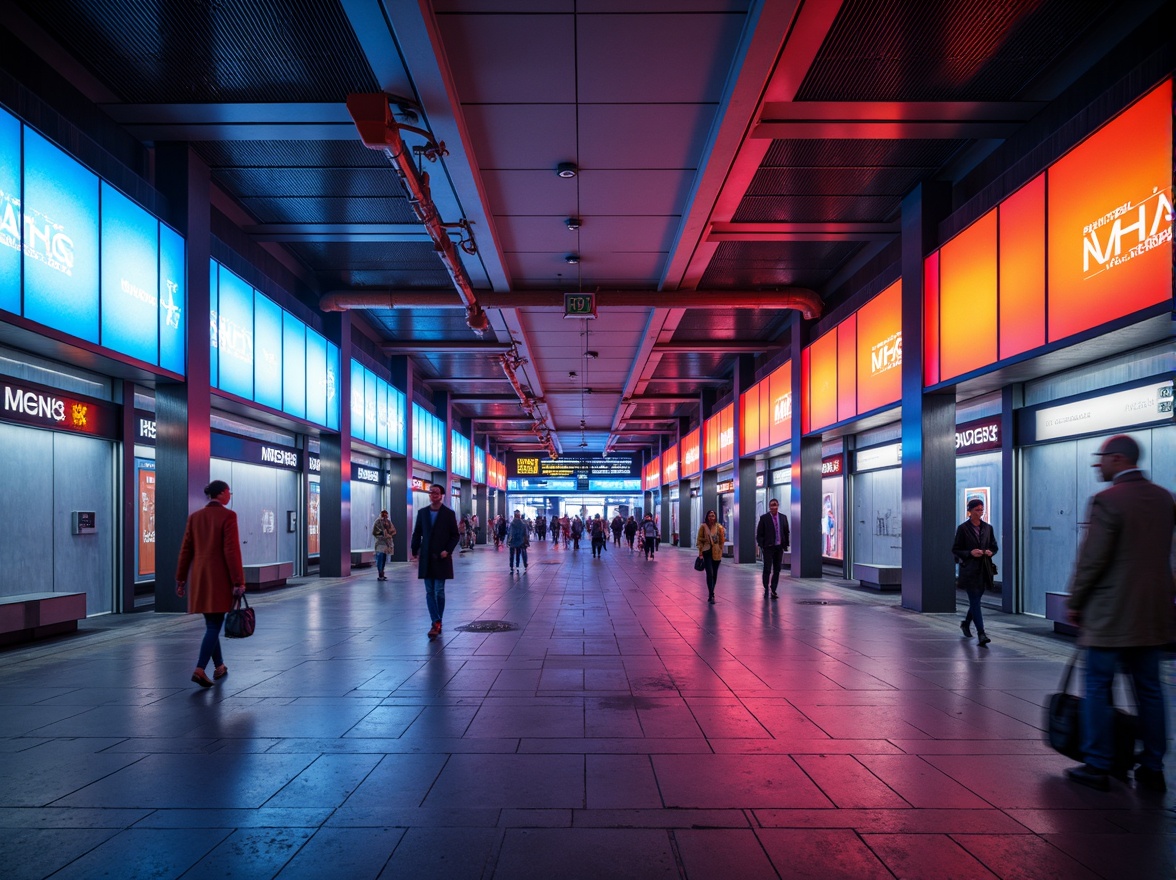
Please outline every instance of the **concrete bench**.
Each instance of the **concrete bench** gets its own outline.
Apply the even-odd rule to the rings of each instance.
[[[293,576],[293,562],[277,562],[264,564],[244,565],[246,588],[260,591],[277,587],[285,586],[287,579]]]
[[[14,644],[77,630],[78,620],[85,618],[87,614],[87,593],[77,592],[71,593],[39,592],[0,597],[0,645]]]
[[[375,563],[375,550],[353,550],[351,553],[351,562],[353,568],[367,568],[372,567]]]
[[[902,567],[897,565],[888,565],[853,563],[853,578],[859,580],[862,586],[871,588],[881,591],[893,591],[901,589]]]
[[[1064,592],[1047,592],[1045,596],[1046,618],[1052,621],[1054,632],[1074,636],[1078,635],[1078,628],[1067,621],[1068,610],[1066,604],[1069,594]]]

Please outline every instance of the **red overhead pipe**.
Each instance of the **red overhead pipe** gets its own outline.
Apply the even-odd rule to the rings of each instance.
[[[368,148],[383,151],[390,161],[404,186],[415,214],[426,229],[466,308],[468,326],[480,337],[489,326],[488,317],[478,299],[454,245],[431,197],[428,174],[419,172],[413,162],[413,158],[400,133],[404,128],[428,138],[425,156],[433,161],[446,153],[443,143],[435,143],[428,132],[398,123],[394,120],[388,96],[382,93],[372,94],[356,94],[348,95],[347,106],[363,142]]]

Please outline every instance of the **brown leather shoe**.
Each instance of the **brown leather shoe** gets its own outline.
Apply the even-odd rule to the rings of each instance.
[[[441,631],[441,622],[436,620],[433,624],[427,635],[430,640],[436,639],[439,635]]]
[[[228,673],[227,665],[223,664],[219,666],[215,667],[213,676],[214,680],[219,680],[225,677]]]
[[[206,673],[203,669],[197,669],[192,675],[191,680],[204,688],[211,688],[213,685],[213,681],[209,679]]]

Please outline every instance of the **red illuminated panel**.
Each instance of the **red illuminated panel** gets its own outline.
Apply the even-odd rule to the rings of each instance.
[[[837,421],[851,418],[859,412],[857,405],[857,369],[856,362],[857,314],[855,313],[840,323],[837,328],[838,367],[837,372]]]
[[[759,393],[759,449],[767,449],[771,444],[771,423],[772,415],[770,375],[758,383]]]
[[[924,385],[929,386],[938,383],[940,350],[939,339],[939,252],[936,251],[926,258],[924,265]]]
[[[940,380],[946,380],[990,364],[996,360],[997,344],[996,323],[997,303],[997,218],[994,208],[946,244],[940,250]]]
[[[719,427],[718,450],[718,465],[734,461],[734,404],[730,404],[718,413]]]
[[[678,446],[676,443],[663,453],[662,458],[662,481],[663,485],[678,481]]]
[[[810,434],[812,422],[812,392],[810,383],[812,370],[811,363],[812,359],[809,347],[805,347],[801,353],[801,392],[802,396],[801,405],[801,434]]]
[[[1045,343],[1045,175],[1040,175],[999,205],[999,358],[1003,359],[1028,351]]]
[[[791,387],[791,376],[792,366],[790,360],[772,373],[769,378],[770,428],[770,446],[790,442],[791,438],[793,398]]]
[[[709,470],[717,466],[718,460],[719,419],[717,414],[704,421],[703,426],[703,470]]]
[[[759,422],[760,410],[759,403],[760,387],[761,383],[757,383],[741,395],[740,402],[741,426],[739,434],[741,455],[747,455],[758,451],[761,447]]]
[[[808,432],[815,431],[837,421],[837,332],[833,331],[825,334],[805,349],[808,360],[808,398],[805,409],[808,419]]]
[[[696,428],[683,437],[681,441],[680,476],[684,478],[696,476],[701,471],[700,448],[700,430]]]
[[[1092,135],[1048,169],[1048,340],[1061,339],[1172,298],[1172,80],[1168,80]]]
[[[647,465],[645,469],[645,489],[651,489],[658,488],[660,477],[660,455],[651,460]]]
[[[858,413],[864,413],[899,401],[901,397],[902,336],[901,313],[901,282],[895,282],[857,311],[857,391]],[[844,383],[844,371],[840,379]]]

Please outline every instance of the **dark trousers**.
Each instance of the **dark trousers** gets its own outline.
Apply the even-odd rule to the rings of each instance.
[[[709,595],[713,596],[717,580],[717,573],[722,560],[715,560],[710,552],[704,552],[703,557],[705,575]]]
[[[1108,770],[1112,769],[1113,744],[1111,696],[1116,670],[1121,666],[1132,678],[1138,710],[1139,734],[1144,746],[1140,764],[1150,770],[1161,770],[1167,744],[1166,715],[1160,680],[1160,660],[1164,649],[1157,647],[1114,648],[1086,648],[1085,697],[1083,704],[1083,749],[1085,762],[1096,769]]]
[[[781,545],[771,545],[762,548],[763,552],[763,565],[762,582],[765,590],[770,589],[773,594],[777,591],[782,562],[782,555],[785,548]]]

